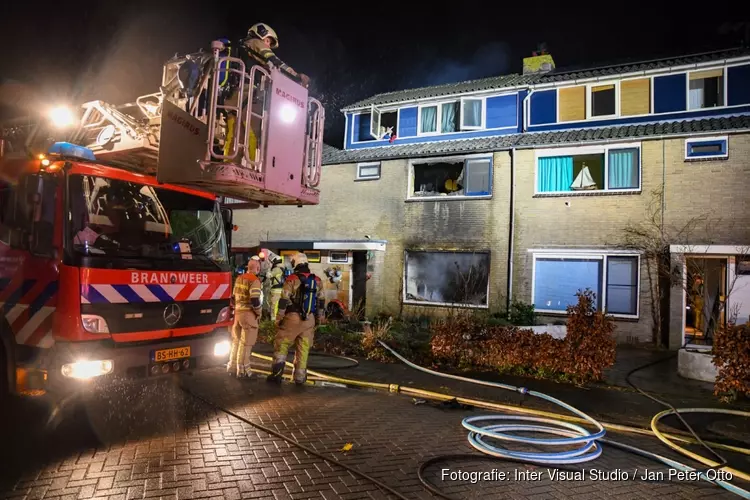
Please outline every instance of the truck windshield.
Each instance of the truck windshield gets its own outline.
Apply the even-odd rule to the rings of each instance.
[[[95,257],[118,258],[140,258],[178,260],[182,261],[182,267],[206,267],[221,270],[228,270],[228,253],[222,216],[218,204],[213,200],[172,190],[110,178],[85,175],[71,175],[69,185],[69,207],[71,215],[69,241],[74,253]]]

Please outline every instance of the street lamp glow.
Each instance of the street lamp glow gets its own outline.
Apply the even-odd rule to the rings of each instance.
[[[66,128],[72,126],[75,122],[75,118],[73,112],[67,107],[63,106],[59,106],[52,109],[49,114],[49,118],[53,125],[58,128]]]

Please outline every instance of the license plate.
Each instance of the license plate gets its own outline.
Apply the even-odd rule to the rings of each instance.
[[[155,351],[154,356],[154,362],[163,362],[190,357],[191,353],[191,349],[189,345],[184,347],[180,347],[168,349],[164,349]]]

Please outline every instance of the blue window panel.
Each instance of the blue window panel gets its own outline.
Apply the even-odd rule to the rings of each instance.
[[[418,107],[411,107],[409,108],[401,108],[399,112],[398,136],[399,138],[408,137],[413,137],[417,135],[417,125]]]
[[[729,67],[727,70],[727,81],[728,91],[727,104],[731,106],[746,104],[750,103],[750,65]]]
[[[685,111],[687,107],[687,75],[684,73],[680,74],[654,77],[653,81],[654,97],[654,113],[664,113],[681,111]]]
[[[533,303],[537,311],[565,312],[567,307],[578,303],[576,292],[588,288],[595,293],[596,308],[599,309],[601,292],[603,263],[601,259],[549,258],[536,258],[534,277],[534,292]]]
[[[516,127],[517,123],[517,114],[518,98],[517,94],[493,97],[486,99],[486,128]]]
[[[688,140],[686,146],[686,157],[698,159],[703,158],[720,158],[727,157],[728,153],[728,147],[727,140],[722,139],[720,140]]]
[[[493,165],[492,158],[486,158],[468,159],[465,161],[464,174],[464,194],[467,196],[487,196],[492,194],[492,171]]]
[[[557,92],[554,88],[553,90],[541,91],[534,92],[530,98],[530,125],[536,125],[556,123],[557,119]]]
[[[366,141],[373,140],[370,134],[370,122],[371,118],[369,113],[365,114],[360,114],[355,116],[355,123],[354,134],[355,132],[354,142],[362,141]]]
[[[607,280],[606,309],[607,313],[612,314],[628,315],[635,316],[638,312],[637,306],[638,302],[638,258],[630,256],[614,257],[616,256],[607,256]]]

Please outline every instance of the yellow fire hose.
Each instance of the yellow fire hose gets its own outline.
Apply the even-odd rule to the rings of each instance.
[[[402,394],[440,401],[455,400],[459,403],[501,412],[512,412],[549,418],[572,423],[591,423],[582,418],[541,410],[526,408],[514,405],[497,403],[468,398],[395,384],[379,383],[333,376],[321,373],[308,369],[309,379],[307,383],[312,384],[317,380]],[[626,425],[600,422],[601,426],[609,430],[656,437],[671,449],[711,468],[715,468],[750,482],[750,474],[730,467],[719,467],[718,463],[688,450],[675,443],[696,444],[700,442],[694,438],[659,431],[658,424],[663,417],[676,413],[672,410],[665,410],[654,416],[651,422],[650,430]],[[707,413],[728,414],[746,417],[750,417],[750,412],[707,408],[690,408],[677,410],[683,413]],[[714,448],[730,451],[750,456],[750,449],[706,441],[702,444],[707,444]],[[433,372],[409,362],[391,350],[392,353],[408,364],[421,370],[452,378],[464,378]],[[731,491],[745,498],[750,498],[748,492],[732,485]],[[252,352],[253,357],[267,361],[273,361],[271,357]],[[292,363],[287,361],[286,366],[293,367]],[[266,374],[271,372],[259,371]],[[481,384],[481,381],[473,381]]]

